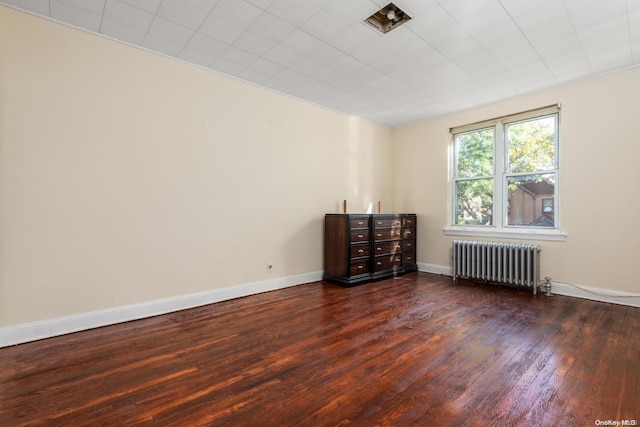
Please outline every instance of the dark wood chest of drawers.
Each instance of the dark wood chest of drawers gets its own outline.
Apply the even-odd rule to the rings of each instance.
[[[324,243],[324,279],[347,285],[352,285],[395,276],[417,270],[416,257],[416,214],[327,214],[325,218]]]

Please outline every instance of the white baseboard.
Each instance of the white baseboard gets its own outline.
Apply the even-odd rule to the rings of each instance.
[[[164,299],[74,315],[0,328],[0,348],[27,342],[129,321],[168,313],[236,298],[322,280],[323,271],[320,271],[257,282]]]
[[[434,264],[423,263],[417,262],[418,270],[424,272],[438,274],[451,276],[453,275],[453,271],[451,267],[438,265]]]
[[[584,286],[577,286],[564,283],[555,282],[551,281],[552,289],[553,294],[561,295],[586,299],[602,302],[611,303],[636,307],[640,307],[640,295],[626,292],[606,289],[596,288]]]
[[[322,280],[322,271],[320,271],[258,282],[159,300],[57,318],[0,328],[0,348],[99,327],[168,313],[236,298]],[[563,283],[552,282],[552,294],[561,295],[617,304],[640,307],[640,295],[619,291],[582,286],[578,287]],[[452,267],[418,262],[419,271],[450,276],[452,275]]]
[[[640,307],[640,295],[626,292],[592,287],[572,285],[565,283],[551,281],[552,288],[551,290],[552,294],[567,296],[592,300],[600,302],[612,303],[636,307]],[[418,263],[418,267],[419,271],[450,276],[452,276],[453,272],[451,267],[424,263]]]

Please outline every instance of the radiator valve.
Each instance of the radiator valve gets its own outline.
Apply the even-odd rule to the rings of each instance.
[[[549,277],[545,277],[543,282],[540,285],[541,290],[543,290],[545,296],[552,296],[551,291],[551,278]]]

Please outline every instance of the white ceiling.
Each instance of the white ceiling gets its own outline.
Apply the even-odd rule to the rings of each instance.
[[[393,0],[412,20],[383,36],[361,21],[387,4],[391,0],[0,0],[4,4],[202,66],[233,77],[393,128],[592,75],[640,64],[640,0]]]

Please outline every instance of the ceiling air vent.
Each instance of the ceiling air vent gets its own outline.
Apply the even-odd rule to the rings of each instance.
[[[364,20],[364,22],[380,32],[384,34],[398,27],[412,18],[395,5],[391,3]]]

